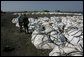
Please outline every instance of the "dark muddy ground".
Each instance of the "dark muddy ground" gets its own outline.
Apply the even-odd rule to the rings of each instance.
[[[12,18],[16,17],[18,16],[14,16],[9,13],[4,13],[6,14],[1,14],[1,56],[48,56],[48,55],[51,50],[44,50],[36,49],[35,47],[31,42],[31,34],[26,34],[23,32],[21,33],[17,30],[20,29],[14,26],[16,25],[11,22]],[[5,46],[7,46],[7,45],[15,49],[11,50],[10,52],[9,50],[7,51],[4,50]],[[28,17],[32,17],[34,16],[30,16]]]

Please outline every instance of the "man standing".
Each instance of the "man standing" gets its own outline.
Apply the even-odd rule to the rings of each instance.
[[[23,22],[23,18],[22,14],[18,15],[20,16],[18,20],[19,21],[20,31],[21,32],[22,32],[22,28]]]
[[[25,33],[28,33],[28,27],[29,21],[26,15],[27,14],[24,14],[23,18],[24,30],[25,28]]]

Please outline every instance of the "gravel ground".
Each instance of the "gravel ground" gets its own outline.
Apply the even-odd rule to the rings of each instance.
[[[21,33],[17,30],[20,28],[18,28],[14,26],[16,25],[11,22],[12,18],[13,18],[18,16],[14,16],[10,14],[12,13],[7,13],[3,14],[2,12],[1,17],[1,56],[48,56],[48,55],[51,50],[46,50],[36,49],[35,47],[31,42],[31,34],[26,34],[23,32]],[[3,50],[5,49],[5,45],[6,47],[7,45],[12,48],[14,49],[10,50]],[[34,17],[30,15],[29,15],[29,17]]]

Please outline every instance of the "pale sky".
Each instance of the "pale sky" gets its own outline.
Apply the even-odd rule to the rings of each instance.
[[[1,1],[1,10],[6,11],[24,11],[37,10],[58,10],[71,11],[83,11],[83,1]]]

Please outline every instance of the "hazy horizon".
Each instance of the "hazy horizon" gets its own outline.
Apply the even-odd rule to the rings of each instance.
[[[46,10],[53,11],[57,10],[66,11],[83,11],[83,1],[1,1],[1,10],[4,11],[39,11]]]

